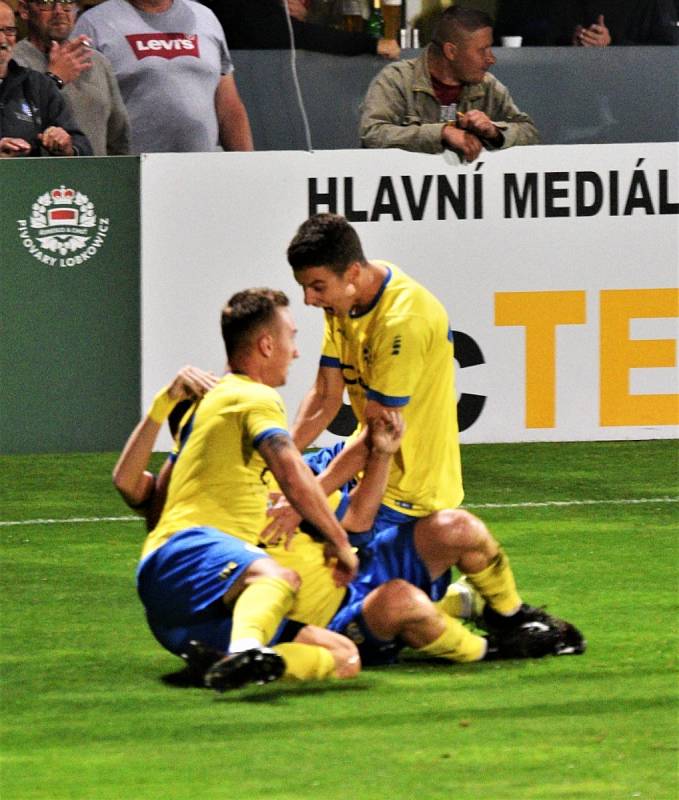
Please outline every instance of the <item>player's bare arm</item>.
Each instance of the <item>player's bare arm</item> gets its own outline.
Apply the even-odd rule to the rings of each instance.
[[[292,440],[287,434],[278,433],[264,439],[259,446],[259,451],[287,499],[296,511],[320,531],[332,546],[333,554],[337,559],[336,580],[339,585],[346,585],[356,574],[358,563],[356,556],[351,547],[346,533],[336,519],[315,477],[303,460]]]
[[[320,366],[314,385],[308,393],[302,402],[292,429],[292,436],[295,443],[300,450],[304,450],[324,431],[338,413],[342,404],[344,385],[341,370],[333,367]]]
[[[364,429],[361,434],[343,449],[328,465],[321,474],[316,477],[325,496],[329,496],[335,491],[351,480],[364,469],[370,452],[367,441],[368,430]],[[271,520],[262,532],[261,539],[269,544],[274,545],[283,539],[289,542],[303,519],[289,504],[284,495],[277,493],[271,493],[270,498],[272,503],[266,514]]]
[[[353,532],[363,532],[371,529],[380,506],[386,489],[392,456],[398,451],[404,431],[404,423],[399,413],[391,409],[386,418],[380,417],[371,420],[368,426],[368,437],[369,453],[363,476],[357,487],[352,491],[349,506],[341,521],[346,530]]]
[[[181,369],[169,384],[157,394],[148,412],[130,435],[113,470],[113,481],[116,488],[129,506],[136,510],[143,506],[140,512],[144,515],[146,506],[157,489],[155,477],[147,468],[158,434],[163,423],[177,403],[186,399],[199,399],[218,382],[217,376],[193,366],[187,365]],[[165,491],[169,476],[169,472],[164,478],[162,485]]]

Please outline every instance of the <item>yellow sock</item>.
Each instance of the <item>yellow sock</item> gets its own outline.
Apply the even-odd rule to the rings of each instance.
[[[471,662],[481,660],[486,653],[486,640],[482,637],[473,633],[458,620],[450,617],[445,614],[440,614],[445,624],[445,630],[437,639],[422,648],[418,648],[417,652],[457,662]]]
[[[517,610],[521,603],[521,599],[516,589],[515,581],[508,558],[501,548],[497,555],[493,558],[488,567],[477,573],[467,574],[467,579],[481,594],[495,611],[507,615]]]
[[[263,577],[254,581],[240,594],[234,606],[230,652],[236,652],[250,646],[265,645],[271,640],[282,620],[293,604],[296,593],[287,582],[279,578]]]
[[[465,599],[455,583],[449,585],[446,593],[443,598],[435,603],[439,610],[451,617],[458,619],[465,617]]]
[[[335,669],[335,661],[331,652],[325,648],[314,645],[290,642],[276,645],[272,648],[284,659],[286,668],[282,677],[293,680],[302,680],[325,679],[333,676]]]

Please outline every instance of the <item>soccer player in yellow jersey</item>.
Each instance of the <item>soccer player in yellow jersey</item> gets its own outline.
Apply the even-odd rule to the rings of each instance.
[[[342,216],[320,213],[303,224],[288,249],[288,257],[307,303],[325,310],[325,330],[317,382],[304,401],[292,430],[297,446],[304,449],[328,426],[340,408],[345,387],[361,428],[369,418],[389,409],[399,409],[407,426],[401,449],[392,466],[382,514],[389,524],[421,517],[434,511],[458,506],[463,498],[454,376],[453,345],[447,313],[440,302],[428,291],[391,263],[366,260],[357,234]]]
[[[461,663],[483,659],[536,657],[581,652],[584,647],[576,629],[569,625],[519,629],[511,639],[477,635],[462,625],[456,617],[470,617],[473,609],[470,589],[462,584],[449,585],[451,565],[473,573],[488,565],[497,550],[496,542],[479,521],[463,542],[455,535],[445,511],[379,532],[366,547],[358,576],[347,588],[334,586],[324,558],[322,545],[298,529],[301,519],[288,507],[277,505],[272,511],[274,521],[260,536],[268,552],[280,564],[296,570],[303,582],[289,613],[289,621],[278,635],[273,650],[291,649],[285,642],[316,644],[328,650],[335,662],[335,675],[344,676],[357,670],[356,649],[346,637],[355,641],[363,664],[384,664],[395,660],[401,647],[407,645],[430,656]],[[352,448],[325,448],[304,456],[325,492],[362,468],[363,478],[343,485],[340,492],[333,492],[334,512],[348,531],[364,531],[371,527],[385,489],[390,458],[399,446],[403,426],[396,412],[391,412],[389,421],[374,420]],[[157,480],[146,470],[161,420],[145,417],[129,438],[114,471],[114,482],[127,502],[150,521],[162,503],[162,484],[169,471],[166,463]],[[169,632],[163,618],[154,624],[159,639],[175,653],[180,645],[196,684],[203,685],[205,674],[222,658],[230,640],[229,612],[220,605],[220,614],[192,614]],[[172,404],[188,394],[195,398],[201,397],[218,381],[214,375],[186,366],[159,396],[169,416]],[[311,662],[304,673],[287,671],[290,677],[319,677]],[[459,524],[461,515],[458,511],[452,527]],[[493,597],[490,602],[501,602],[503,597]]]
[[[447,314],[441,303],[430,292],[391,263],[366,259],[358,234],[342,215],[317,213],[302,224],[287,249],[288,260],[303,291],[305,303],[325,310],[325,328],[320,365],[315,384],[304,400],[292,430],[297,446],[305,449],[332,421],[342,405],[343,391],[347,390],[360,430],[370,421],[398,409],[407,424],[401,448],[392,461],[385,497],[370,534],[352,542],[362,547],[376,533],[394,525],[413,529],[419,520],[435,529],[443,519],[450,545],[465,548],[485,527],[479,518],[457,508],[463,499],[453,359],[453,344]],[[501,547],[489,559],[479,559],[475,571],[466,573],[469,580],[488,601],[484,613],[484,623],[490,632],[511,635],[525,623],[555,624],[543,611],[524,604],[518,594],[509,561]],[[437,561],[438,541],[421,536],[422,546],[430,548],[433,561]]]
[[[284,293],[264,289],[243,291],[233,296],[222,313],[222,332],[231,371],[206,393],[183,428],[184,436],[173,469],[160,521],[147,537],[137,572],[138,591],[146,609],[148,622],[158,640],[175,653],[182,650],[188,621],[213,624],[216,616],[227,624],[226,606],[235,602],[227,623],[231,626],[230,654],[215,666],[210,683],[214,688],[230,688],[249,682],[264,682],[278,677],[297,660],[306,660],[299,648],[282,656],[266,647],[295,600],[300,581],[296,571],[279,565],[256,546],[260,529],[265,525],[268,491],[264,475],[269,469],[293,506],[323,534],[335,558],[334,576],[339,585],[346,585],[356,573],[357,558],[321,490],[287,433],[284,406],[274,387],[284,384],[290,363],[296,357],[295,328]],[[167,400],[161,394],[149,418],[162,420]]]

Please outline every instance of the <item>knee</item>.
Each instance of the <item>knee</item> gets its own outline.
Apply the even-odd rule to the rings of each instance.
[[[381,594],[379,604],[386,618],[391,620],[392,626],[399,629],[414,622],[421,622],[429,616],[437,613],[430,599],[423,591],[407,581],[400,579],[395,579],[386,583],[378,590]]]
[[[487,551],[496,550],[496,543],[484,522],[478,517],[463,509],[450,509],[438,513],[437,526],[441,532],[441,536],[447,539],[448,544],[461,552],[472,551]]]

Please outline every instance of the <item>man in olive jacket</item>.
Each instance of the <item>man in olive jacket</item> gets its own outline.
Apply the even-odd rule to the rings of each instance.
[[[517,108],[505,86],[487,71],[496,61],[492,51],[492,19],[484,12],[453,6],[444,11],[435,28],[431,43],[419,58],[398,62],[383,69],[371,83],[362,107],[360,130],[362,145],[369,148],[395,147],[416,152],[438,153],[451,148],[465,161],[475,161],[483,148],[492,149],[539,143],[539,134],[531,118]]]

